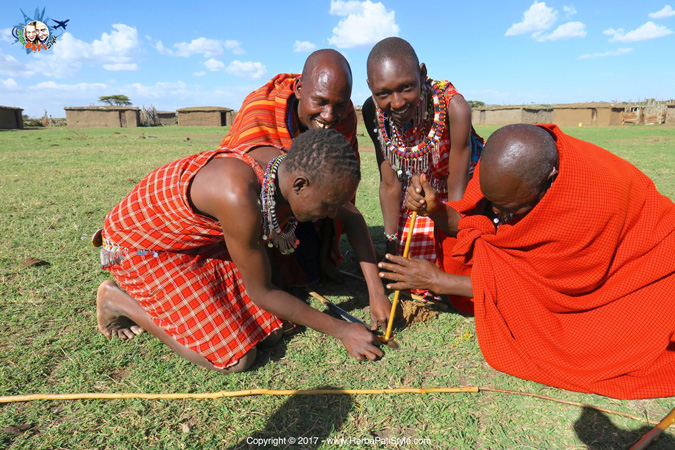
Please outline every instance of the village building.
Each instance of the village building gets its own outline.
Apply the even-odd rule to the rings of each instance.
[[[23,129],[24,127],[22,114],[23,108],[4,106],[0,106],[0,129]]]
[[[65,107],[66,117],[68,127],[86,128],[109,128],[132,127],[138,127],[140,122],[140,115],[138,107],[106,106],[90,106],[86,107]]]
[[[231,108],[223,107],[203,106],[201,107],[189,107],[176,110],[179,126],[227,126],[232,125],[236,113]]]

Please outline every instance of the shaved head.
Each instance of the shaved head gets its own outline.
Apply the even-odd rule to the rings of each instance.
[[[375,65],[378,65],[385,61],[396,58],[402,58],[408,60],[416,69],[419,65],[419,60],[417,55],[410,43],[403,39],[396,37],[390,37],[382,40],[377,43],[370,52],[367,59],[367,70],[370,78],[371,71]]]
[[[316,77],[320,75],[322,72],[329,71],[344,77],[349,85],[351,91],[352,79],[352,74],[350,66],[345,57],[338,51],[331,49],[321,49],[312,53],[307,59],[304,65],[302,73],[302,78],[305,83],[310,82],[314,82]]]
[[[542,193],[548,186],[547,182],[558,165],[558,153],[554,138],[547,130],[533,125],[521,124],[516,124],[503,127],[494,132],[487,141],[481,155],[480,178],[481,189],[486,197],[497,196],[501,197],[508,196],[516,197]]]
[[[298,120],[302,131],[308,129],[332,128],[345,118],[353,107],[351,103],[352,79],[351,69],[345,57],[336,50],[328,49],[322,49],[314,52],[307,58],[301,76],[297,81],[294,88],[294,94],[298,101],[297,108]]]

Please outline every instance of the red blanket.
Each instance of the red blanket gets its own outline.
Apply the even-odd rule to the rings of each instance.
[[[484,199],[479,186],[480,173],[471,180],[463,200],[451,205],[462,214],[457,243],[445,253],[473,266],[472,279],[478,340],[487,362],[495,368],[518,377],[566,389],[626,399],[675,396],[675,223],[675,203],[656,191],[652,181],[630,163],[592,144],[567,136],[554,125],[544,125],[555,137],[560,158],[559,175],[546,194],[530,213],[512,225],[501,225],[497,230],[489,218],[474,213],[482,210]]]

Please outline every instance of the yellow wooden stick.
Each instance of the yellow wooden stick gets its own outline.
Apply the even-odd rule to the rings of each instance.
[[[670,411],[670,412],[662,421],[658,423],[656,427],[643,436],[637,443],[630,448],[630,450],[642,450],[648,447],[653,440],[654,440],[664,431],[672,424],[675,422],[675,408]]]
[[[396,309],[400,294],[400,290],[396,290],[395,292],[389,319],[386,332],[383,340],[386,342],[390,339]],[[413,211],[411,216],[410,225],[404,249],[403,255],[404,259],[408,257],[411,241],[412,236],[414,231],[415,224],[417,216],[417,212]]]

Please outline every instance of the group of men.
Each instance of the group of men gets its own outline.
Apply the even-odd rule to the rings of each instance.
[[[227,372],[245,371],[253,363],[257,346],[276,342],[285,323],[303,324],[339,338],[356,360],[375,360],[383,355],[373,331],[386,324],[391,306],[381,281],[388,278],[388,289],[415,289],[470,299],[481,349],[490,365],[511,375],[567,389],[622,398],[675,396],[675,304],[667,297],[675,288],[675,203],[657,192],[652,182],[631,164],[594,145],[568,136],[554,125],[511,125],[495,131],[486,142],[477,166],[469,168],[473,127],[463,125],[465,153],[460,168],[467,171],[458,195],[443,194],[428,172],[408,173],[400,194],[406,208],[431,220],[436,259],[403,258],[392,250],[378,263],[367,225],[353,202],[360,177],[355,111],[351,101],[352,73],[346,60],[338,51],[325,49],[312,53],[300,74],[280,74],[248,96],[219,149],[184,158],[153,172],[107,215],[102,234],[102,263],[116,279],[100,284],[97,297],[98,328],[107,337],[131,338],[146,329],[180,355],[207,368]],[[315,310],[280,287],[310,283],[322,276],[339,279],[338,237],[345,232],[358,260],[368,286],[372,327],[346,323]],[[404,100],[400,108],[385,111],[402,122],[415,116]],[[403,67],[411,60],[405,55],[389,54],[380,64]],[[424,82],[426,69],[423,64],[411,70],[411,78]],[[462,99],[454,90],[446,105],[451,114]],[[406,97],[405,87],[386,94]],[[387,131],[404,124],[393,120]]]

